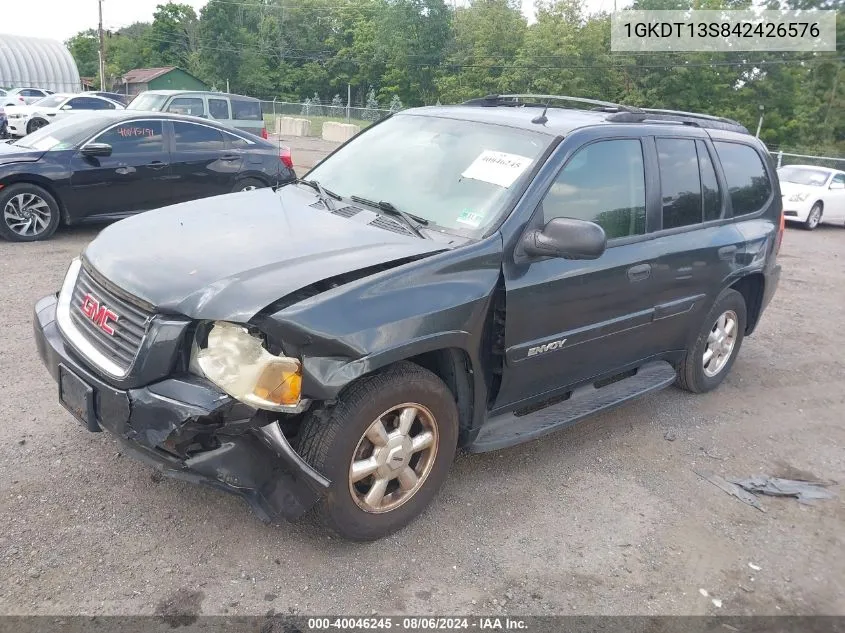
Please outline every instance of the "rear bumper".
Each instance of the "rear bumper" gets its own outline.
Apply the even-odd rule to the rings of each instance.
[[[52,295],[40,300],[35,306],[34,333],[39,355],[55,380],[59,380],[60,370],[71,373],[93,389],[92,418],[86,428],[94,432],[105,430],[116,436],[130,455],[158,469],[166,476],[195,483],[202,483],[243,497],[262,521],[271,521],[279,518],[296,519],[307,511],[324,493],[330,482],[309,467],[278,434],[275,442],[265,438],[255,418],[255,410],[234,400],[199,378],[189,375],[180,375],[138,389],[118,390],[103,381],[80,361],[66,345],[56,322],[56,297]],[[176,456],[176,447],[196,440],[208,448],[186,457]]]

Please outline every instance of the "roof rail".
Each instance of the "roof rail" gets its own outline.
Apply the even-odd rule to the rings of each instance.
[[[560,95],[522,94],[493,94],[483,97],[466,101],[462,105],[485,106],[522,106],[549,107],[548,102],[553,100],[562,101],[598,106],[596,109],[615,112],[643,112],[639,108],[610,102],[579,97]],[[525,102],[521,100],[526,98],[545,101],[546,103]]]
[[[640,112],[622,112],[611,114],[607,117],[607,121],[622,123],[649,122],[674,123],[711,129],[718,129],[746,134],[750,134],[747,128],[740,123],[730,119],[708,115],[681,111],[654,109],[645,109]]]

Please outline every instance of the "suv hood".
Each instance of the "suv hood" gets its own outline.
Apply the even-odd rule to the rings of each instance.
[[[245,322],[270,304],[310,284],[356,270],[445,250],[442,244],[361,224],[308,206],[316,200],[313,195],[294,185],[276,191],[265,189],[213,197],[167,207],[135,216],[107,227],[84,251],[85,262],[117,287],[164,312],[183,314],[192,318]]]

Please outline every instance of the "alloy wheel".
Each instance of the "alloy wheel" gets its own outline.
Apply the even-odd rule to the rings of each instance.
[[[719,316],[708,335],[707,342],[702,358],[704,374],[711,378],[720,373],[729,362],[737,341],[738,319],[737,314],[731,309]]]
[[[370,425],[360,439],[354,452],[349,471],[349,484],[350,492],[357,505],[364,511],[372,513],[383,513],[393,510],[406,502],[421,489],[435,462],[439,441],[437,422],[430,410],[420,404],[406,403],[394,407],[385,412]]]
[[[48,227],[52,218],[52,212],[48,203],[42,198],[36,194],[28,193],[21,193],[10,198],[5,205],[3,212],[3,219],[7,226],[14,232],[24,237],[34,237],[44,232]]]
[[[815,228],[819,224],[821,215],[821,211],[818,206],[814,206],[811,210],[810,215],[808,219],[808,224],[811,228]]]

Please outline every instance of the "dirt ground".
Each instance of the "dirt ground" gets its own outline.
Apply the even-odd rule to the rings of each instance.
[[[765,513],[739,502],[695,474],[694,469],[708,469],[723,476],[776,475],[845,480],[845,327],[845,227],[823,227],[813,232],[788,229],[780,259],[784,269],[781,287],[755,335],[746,340],[732,374],[717,392],[696,397],[672,388],[533,443],[496,453],[458,458],[444,490],[425,514],[405,530],[383,541],[361,545],[335,540],[307,524],[263,525],[240,500],[216,491],[156,477],[151,469],[124,456],[112,437],[85,432],[57,402],[57,387],[38,360],[32,338],[31,311],[36,299],[59,288],[68,263],[98,232],[95,228],[62,230],[50,241],[28,245],[0,243],[0,614],[152,614],[174,606],[203,614],[263,614],[267,612],[314,614],[845,614],[845,507],[839,486],[836,499],[804,506],[791,499],[761,498]],[[320,154],[319,142],[293,149],[299,165]]]

